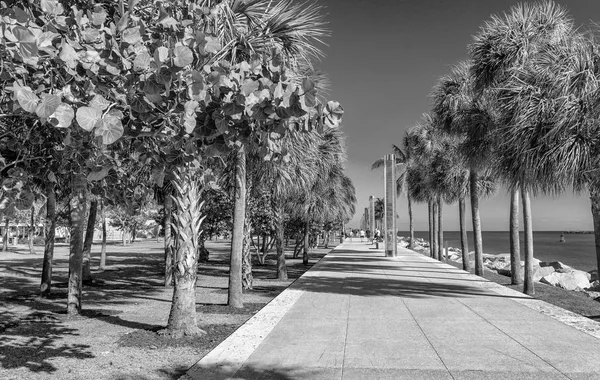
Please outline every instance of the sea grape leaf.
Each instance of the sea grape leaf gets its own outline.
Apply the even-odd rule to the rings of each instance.
[[[120,138],[124,134],[124,129],[121,121],[122,120],[114,116],[108,115],[103,118],[102,122],[95,132],[95,136],[102,136],[102,140],[103,144],[108,145],[112,144]]]
[[[157,63],[161,63],[166,61],[169,55],[169,51],[166,47],[162,46],[155,49],[154,56],[156,62],[157,60]]]
[[[20,87],[16,94],[17,100],[19,104],[25,111],[29,112],[34,113],[40,100],[39,97],[30,90]]]
[[[247,96],[254,92],[258,90],[259,86],[259,82],[251,79],[249,79],[245,81],[246,82],[242,85],[241,90],[241,91],[243,95]]]
[[[152,60],[148,52],[144,51],[136,56],[133,63],[134,70],[145,70],[149,68]]]
[[[72,46],[63,39],[61,46],[61,52],[59,53],[59,57],[62,61],[66,63],[69,68],[74,69],[77,65],[79,58],[78,54]]]
[[[210,36],[206,36],[205,39],[206,43],[204,46],[204,51],[207,53],[218,53],[221,48],[221,44],[218,38],[216,37]]]
[[[97,171],[90,172],[87,177],[88,182],[89,181],[99,181],[106,177],[109,173],[110,167],[105,167]]]
[[[191,50],[187,47],[185,46],[176,46],[174,50],[174,64],[179,67],[184,67],[192,63],[193,61],[193,54]]]
[[[134,45],[142,40],[139,27],[132,27],[134,28],[129,28],[124,30],[122,34],[122,41],[132,45]]]
[[[76,119],[78,123],[83,129],[87,131],[91,131],[99,120],[101,119],[101,110],[91,107],[80,107],[76,113]]]
[[[90,101],[89,106],[90,107],[102,110],[102,111],[106,109],[110,106],[110,102],[103,97],[102,95],[96,94],[92,100]]]
[[[36,39],[33,33],[28,29],[22,26],[18,25],[12,29],[12,32],[17,39],[19,43],[35,43]]]
[[[71,124],[75,114],[72,107],[64,103],[61,103],[50,117],[50,119],[55,119],[57,123],[52,123],[58,128],[68,128]]]
[[[41,101],[36,107],[36,114],[42,119],[46,119],[55,112],[58,107],[61,103],[61,100],[59,96],[48,94],[43,94]]]
[[[61,15],[64,11],[63,5],[59,3],[58,0],[41,0],[40,3],[41,9],[46,13],[57,16],[57,15]]]

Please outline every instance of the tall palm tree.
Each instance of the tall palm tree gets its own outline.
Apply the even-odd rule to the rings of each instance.
[[[535,60],[542,52],[564,44],[572,35],[574,28],[573,22],[564,8],[551,1],[545,1],[541,3],[526,3],[513,6],[501,16],[494,15],[485,23],[474,37],[474,41],[469,47],[472,64],[470,71],[473,77],[473,86],[475,94],[480,95],[491,91],[498,117],[498,126],[501,136],[515,128],[519,128],[520,118],[519,109],[512,106],[518,104],[507,102],[505,90],[511,81],[514,85],[516,75]],[[521,188],[525,236],[525,267],[524,290],[525,294],[534,294],[533,278],[533,234],[530,214],[529,191],[537,189],[537,185],[532,181],[526,171],[512,172],[501,158],[498,167],[501,174],[507,178],[512,188]],[[526,165],[525,158],[521,157],[517,161],[529,168],[532,165]],[[537,131],[529,129],[530,136],[537,136]],[[523,140],[516,142],[527,149]],[[498,149],[501,156],[506,154],[502,149]],[[504,137],[497,140],[505,143]],[[523,85],[517,87],[523,90]]]
[[[223,46],[222,50],[213,57],[215,61],[226,59],[232,62],[270,57],[273,51],[281,55],[287,68],[309,65],[313,59],[322,55],[319,45],[324,37],[328,35],[321,6],[314,3],[300,3],[289,0],[257,0],[246,2],[232,1],[222,1],[220,8],[220,18],[215,30]],[[241,144],[237,152],[236,175],[236,189],[234,199],[234,228],[232,234],[232,240],[228,304],[235,307],[243,307],[242,298],[242,264],[245,212],[246,155],[249,149],[248,142]]]

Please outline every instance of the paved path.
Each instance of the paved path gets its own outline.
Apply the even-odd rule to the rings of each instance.
[[[334,250],[242,327],[188,371],[186,379],[388,379],[467,380],[600,379],[600,339],[571,327],[526,305],[533,300],[518,293],[406,249],[400,249],[398,258],[384,258],[381,250],[375,250],[365,243],[347,242]]]

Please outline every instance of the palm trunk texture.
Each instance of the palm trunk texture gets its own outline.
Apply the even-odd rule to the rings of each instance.
[[[521,273],[520,243],[519,240],[519,188],[511,189],[510,223],[510,249],[511,271],[511,285],[520,285],[523,281]]]
[[[437,201],[433,200],[432,199],[433,217],[433,241],[431,245],[433,246],[433,255],[432,257],[437,260],[439,260],[439,253],[438,236],[439,238],[438,229],[439,225],[438,220],[439,210]]]
[[[415,246],[414,230],[413,219],[412,202],[410,194],[409,195],[407,191],[408,210],[409,222],[409,233],[410,243],[409,248],[414,248]]]
[[[164,253],[165,273],[165,277],[164,286],[168,287],[173,285],[173,250],[172,225],[172,199],[171,194],[165,194],[164,197],[164,227],[163,225],[165,235],[164,242]]]
[[[434,258],[433,254],[434,250],[433,249],[433,237],[434,233],[433,224],[433,220],[434,216],[433,211],[433,206],[431,201],[428,201],[428,211],[429,231],[429,253],[430,257]]]
[[[90,202],[90,207],[88,219],[84,244],[83,259],[83,276],[82,280],[85,282],[92,281],[91,268],[90,262],[91,260],[91,251],[93,240],[94,228],[96,221],[98,201],[95,199]]]
[[[468,243],[468,239],[466,227],[466,206],[465,197],[461,196],[459,199],[459,219],[461,239],[461,246],[463,265],[463,270],[470,272],[469,271],[471,270],[470,265],[470,261]]]
[[[106,266],[106,246],[107,236],[106,216],[103,199],[101,199],[100,204],[101,210],[102,232],[102,240],[100,260],[99,269],[104,270]]]
[[[243,308],[242,295],[242,261],[245,217],[246,209],[246,153],[243,146],[237,153],[236,167],[235,172],[235,186],[233,227],[230,260],[230,267],[228,297],[228,305],[234,307],[239,308]]]
[[[32,204],[30,215],[30,225],[29,229],[28,238],[29,250],[30,254],[35,254],[34,244],[35,226],[35,208]]]
[[[198,260],[198,244],[201,231],[201,225],[203,218],[201,213],[203,204],[200,200],[200,187],[189,173],[182,173],[174,183],[177,193],[175,200],[177,208],[177,212],[173,217],[174,226],[176,230],[176,238],[173,270],[174,284],[173,295],[167,328],[161,331],[161,334],[178,338],[184,336],[198,336],[206,333],[197,326],[196,305],[196,283]]]
[[[473,229],[475,258],[475,274],[482,277],[484,273],[483,262],[483,256],[481,223],[480,219],[479,210],[478,177],[478,173],[474,170],[470,170],[470,186],[471,208]]]
[[[56,197],[54,185],[53,183],[47,183],[46,188],[46,195],[47,199],[46,204],[46,215],[44,227],[45,233],[45,239],[44,254],[42,272],[40,290],[41,295],[45,297],[49,295],[51,291],[52,277],[52,265],[54,250],[54,246],[56,223]]]
[[[523,207],[524,240],[525,246],[525,258],[524,281],[524,293],[528,295],[532,295],[535,293],[533,279],[533,237],[530,200],[528,191],[521,187],[521,192]]]
[[[445,254],[443,236],[443,202],[440,196],[438,196],[438,252],[438,260],[440,261],[444,261],[445,259]]]
[[[593,220],[594,227],[595,247],[597,266],[598,273],[600,273],[600,187],[593,187],[591,185],[589,189],[590,193],[590,197],[591,209]]]

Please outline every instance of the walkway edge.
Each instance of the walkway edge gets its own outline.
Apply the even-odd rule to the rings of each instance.
[[[438,262],[453,270],[459,270],[481,280],[481,286],[494,292],[504,296],[510,297],[515,301],[529,308],[594,337],[600,340],[600,323],[583,316],[560,307],[532,297],[518,291],[509,288],[497,283],[442,262]],[[422,255],[432,260],[437,261],[417,251],[412,251]]]
[[[336,249],[344,244],[340,244],[332,249],[322,258],[253,316],[216,347],[190,368],[179,380],[222,380],[229,379],[234,376],[248,358],[262,342],[305,291],[298,288],[310,282],[307,275],[313,270],[317,270],[323,259]]]

